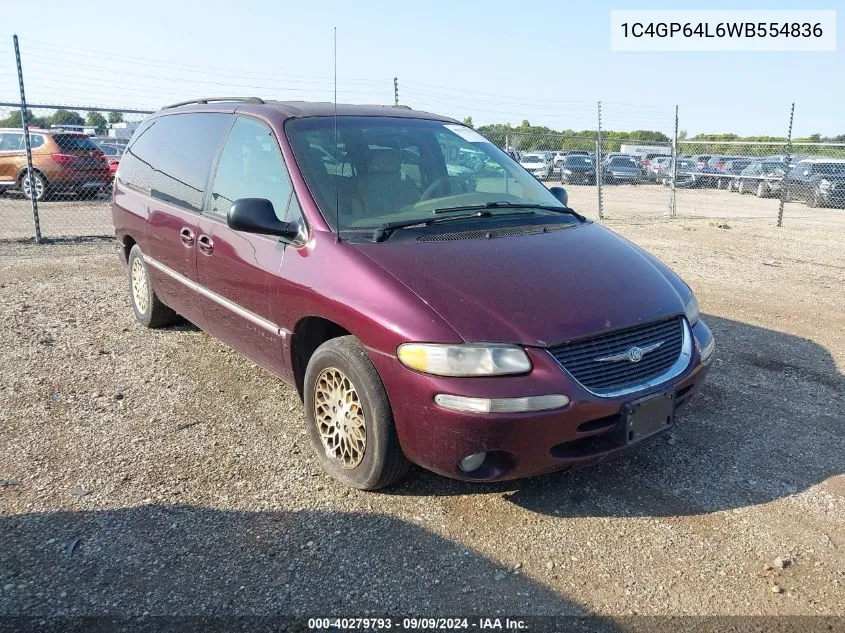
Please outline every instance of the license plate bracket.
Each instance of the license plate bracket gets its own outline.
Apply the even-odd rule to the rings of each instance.
[[[670,427],[674,424],[675,416],[675,391],[669,391],[652,395],[627,403],[623,407],[620,415],[621,419],[617,433],[619,442],[626,444],[635,443]]]

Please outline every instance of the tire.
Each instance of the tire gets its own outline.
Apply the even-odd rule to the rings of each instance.
[[[375,490],[390,485],[407,473],[411,465],[400,448],[390,405],[382,381],[359,340],[353,336],[343,336],[326,341],[314,353],[307,366],[304,382],[304,405],[311,442],[323,467],[332,477],[349,486],[363,490]],[[333,437],[323,440],[319,420],[324,420],[323,428],[326,436],[337,428],[337,418],[332,417],[338,410],[330,396],[333,392],[339,404],[344,402],[347,409],[343,418],[347,429],[354,428],[356,417],[360,431],[347,431],[346,443],[338,442],[332,446]],[[354,436],[364,437],[362,442]]]
[[[823,201],[819,193],[818,189],[813,189],[808,197],[807,202],[808,206],[814,208],[819,208],[824,206]]]
[[[47,198],[49,191],[49,184],[46,178],[39,171],[34,171],[33,176],[34,183],[36,194],[35,199],[37,202],[41,202]],[[19,188],[28,200],[31,196],[29,188],[29,183],[28,172],[24,172],[19,179]]]
[[[143,325],[149,328],[157,328],[172,324],[179,316],[159,299],[153,290],[148,271],[148,267],[138,246],[134,245],[130,252],[128,260],[128,286],[130,301],[136,320]]]
[[[740,195],[744,194],[745,192],[745,181],[740,181],[738,185],[738,191]]]
[[[763,198],[768,197],[768,189],[764,182],[760,181],[757,186],[756,191],[756,196],[759,198]]]

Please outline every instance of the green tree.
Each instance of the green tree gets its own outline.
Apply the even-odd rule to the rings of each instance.
[[[110,124],[120,123],[124,121],[123,112],[111,111],[108,115],[107,119]],[[471,116],[470,119],[471,121]]]
[[[100,112],[92,111],[87,113],[86,124],[95,128],[96,135],[101,136],[105,135],[108,128],[108,124],[106,119]]]
[[[4,119],[0,119],[0,127],[13,128],[22,128],[22,124],[21,113],[19,109],[11,111],[9,115]],[[32,111],[28,109],[27,114],[28,123],[30,127],[45,127],[46,123],[45,119],[34,115]]]
[[[77,112],[69,110],[59,109],[54,112],[51,116],[47,117],[46,121],[47,125],[60,127],[61,126],[83,126],[85,123],[82,117]]]
[[[472,128],[473,126],[473,120],[471,116],[468,116],[463,119],[463,123],[467,126]]]

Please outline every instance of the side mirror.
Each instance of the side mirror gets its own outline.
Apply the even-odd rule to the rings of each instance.
[[[277,236],[290,239],[296,236],[298,228],[294,224],[280,221],[276,216],[273,205],[269,200],[261,198],[244,198],[234,201],[227,215],[227,223],[229,227],[235,230],[252,233]]]
[[[568,194],[564,187],[558,186],[554,186],[549,189],[550,193],[557,199],[566,207],[568,207]]]

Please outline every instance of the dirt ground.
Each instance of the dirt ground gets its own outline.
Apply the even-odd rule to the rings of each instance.
[[[55,245],[1,244],[0,253],[0,615],[255,614],[605,614],[845,615],[845,223],[788,222],[778,230],[769,219],[774,201],[745,197],[749,203],[767,203],[766,217],[701,218],[620,220],[612,212],[607,225],[656,254],[691,283],[717,340],[717,357],[704,392],[684,411],[674,431],[616,460],[587,470],[496,485],[472,485],[414,470],[401,484],[382,493],[355,493],[335,483],[322,472],[308,441],[296,392],[189,324],[151,332],[133,322],[124,275],[112,242]]]

